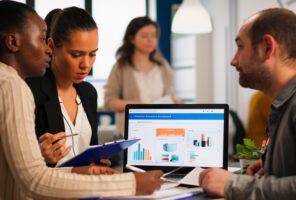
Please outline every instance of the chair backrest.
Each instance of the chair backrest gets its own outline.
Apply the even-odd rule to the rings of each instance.
[[[229,136],[229,139],[232,140],[233,148],[232,146],[233,152],[234,153],[236,153],[236,144],[242,144],[243,142],[243,138],[247,137],[246,136],[246,133],[245,128],[241,120],[236,112],[230,109],[229,112],[230,117],[229,120],[232,120],[234,125],[234,133],[232,138],[230,137],[231,133]]]

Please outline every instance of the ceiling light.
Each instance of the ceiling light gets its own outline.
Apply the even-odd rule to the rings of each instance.
[[[191,34],[208,33],[212,31],[212,26],[209,14],[208,13],[201,3],[200,0],[183,0],[183,1],[179,8],[175,14],[172,23],[172,32],[174,33],[187,34]]]

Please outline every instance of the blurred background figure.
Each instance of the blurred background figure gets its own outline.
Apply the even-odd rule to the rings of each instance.
[[[128,24],[123,40],[123,44],[119,48],[116,53],[117,62],[115,64],[109,76],[105,89],[105,99],[104,106],[107,110],[116,112],[116,132],[115,139],[121,138],[124,131],[124,109],[127,104],[163,103],[181,103],[181,101],[175,99],[172,89],[172,73],[170,65],[161,54],[158,48],[158,41],[160,33],[159,25],[148,17],[144,16],[135,18]]]
[[[260,91],[257,91],[252,97],[250,101],[249,112],[247,131],[247,133],[246,137],[252,139],[258,147],[262,145],[262,141],[267,138],[266,129],[267,129],[268,121],[268,117],[271,110],[271,98]]]

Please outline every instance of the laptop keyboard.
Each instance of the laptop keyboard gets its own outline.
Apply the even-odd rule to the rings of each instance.
[[[177,182],[181,180],[185,175],[186,174],[170,174],[165,177],[168,181]]]
[[[186,175],[184,174],[170,174],[165,177],[167,178],[176,178],[180,179],[184,177]]]

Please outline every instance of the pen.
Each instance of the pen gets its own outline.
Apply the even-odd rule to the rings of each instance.
[[[145,170],[138,168],[137,167],[126,164],[126,168],[132,171],[137,172],[147,172]],[[165,181],[168,181],[163,177],[163,176],[159,178]]]
[[[80,134],[76,133],[73,133],[73,134],[66,135],[57,140],[52,143],[53,144],[63,139],[68,137],[72,137]],[[39,140],[39,143],[42,143],[43,141],[44,140]]]
[[[126,164],[126,168],[131,170],[135,172],[147,172],[145,170],[138,168],[137,167]],[[183,167],[179,167],[177,168],[172,170],[168,172],[163,174],[162,177],[164,177],[168,175],[177,171]]]
[[[184,167],[179,167],[177,168],[172,170],[166,173],[164,173],[162,177],[164,177],[179,170]]]
[[[53,144],[54,144],[59,141],[65,138],[69,137],[73,137],[80,134],[76,133],[73,133],[73,134],[66,135],[52,143]]]
[[[67,137],[71,137],[73,136],[80,135],[78,133],[74,133],[72,134],[66,135],[60,139],[62,139]]]
[[[144,170],[139,168],[126,164],[126,168],[132,171],[137,172],[147,172]]]

